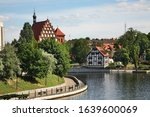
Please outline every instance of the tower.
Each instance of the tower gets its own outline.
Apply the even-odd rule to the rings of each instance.
[[[33,20],[33,24],[37,23],[36,22],[36,19],[37,17],[34,9]]]
[[[4,23],[0,22],[0,51],[3,49],[4,45],[4,31],[3,24]]]

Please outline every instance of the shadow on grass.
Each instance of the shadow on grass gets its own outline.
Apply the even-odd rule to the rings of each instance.
[[[22,79],[25,81],[29,82],[33,84],[34,83],[35,84],[39,83],[36,79],[31,76],[22,76]]]
[[[1,81],[6,84],[7,84],[7,80],[9,79],[4,78],[0,78],[0,82]]]

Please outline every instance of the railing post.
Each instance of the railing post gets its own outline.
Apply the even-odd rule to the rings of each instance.
[[[47,92],[48,94],[47,90],[48,91],[46,88],[46,96],[48,95]]]
[[[35,91],[35,99],[36,97],[36,89]]]
[[[53,94],[53,89],[51,89],[51,94]]]

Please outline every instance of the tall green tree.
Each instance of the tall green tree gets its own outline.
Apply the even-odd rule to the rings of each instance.
[[[55,74],[61,76],[65,75],[68,71],[70,67],[70,58],[69,53],[65,47],[61,44],[60,44],[57,42],[56,42],[54,38],[50,38],[50,39],[43,40],[43,41],[39,43],[39,47],[49,53],[53,55],[54,55],[54,56],[57,60],[56,68],[54,72]]]
[[[147,59],[150,63],[150,47],[148,50],[147,48],[146,55],[146,61]]]
[[[139,63],[139,59],[140,47],[137,45],[133,45],[131,48],[130,53],[131,59],[134,65],[136,70],[137,70]]]
[[[123,48],[121,49],[116,52],[115,53],[113,57],[114,61],[118,62],[118,61],[122,62],[125,67],[128,65],[130,58],[129,57],[129,53],[127,49],[125,48]]]
[[[9,44],[6,44],[3,50],[1,55],[2,55],[3,70],[3,74],[5,78],[16,78],[16,76],[20,75],[21,71],[20,64],[20,62],[15,52],[15,48]]]
[[[150,31],[147,35],[147,36],[150,42]]]
[[[30,23],[26,22],[26,24],[25,22],[22,30],[21,29],[20,35],[19,42],[23,41],[24,42],[30,42],[36,39],[34,39],[34,34],[32,30],[32,25],[31,27]]]
[[[90,50],[90,48],[88,44],[89,44],[88,41],[89,40],[83,39],[77,39],[79,40],[75,40],[77,41],[75,42],[73,47],[72,48],[72,56],[74,57],[75,61],[76,62],[81,63],[79,64],[84,63],[86,62],[86,57],[88,53]]]
[[[119,38],[116,44],[117,45],[122,45],[122,47],[127,49],[129,52],[130,61],[133,63],[136,69],[138,68],[138,63],[139,65],[140,57],[141,59],[144,53],[149,47],[149,40],[147,35],[138,31],[133,29],[134,28],[130,28],[124,35]]]
[[[37,45],[38,45],[35,39],[34,38],[34,37],[31,25],[29,23],[25,23],[23,27],[23,28],[20,33],[20,37],[17,43],[15,40],[14,43],[11,44],[15,44],[15,45],[17,49],[17,54],[20,60],[21,64],[22,72],[27,73],[25,74],[33,78],[35,77],[39,77],[41,78],[46,76],[46,73],[44,72],[47,68],[47,64],[46,63],[43,59],[42,52],[38,47]]]
[[[46,75],[51,74],[53,73],[56,68],[57,60],[58,59],[54,58],[54,55],[50,54],[43,50],[42,51],[41,49],[43,58],[42,59],[45,63],[47,67],[46,68]]]

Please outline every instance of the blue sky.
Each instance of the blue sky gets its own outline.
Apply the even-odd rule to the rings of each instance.
[[[21,28],[22,29],[24,22],[30,22],[32,25],[32,17],[34,9],[35,9],[37,17],[37,21],[45,20],[48,18],[51,22],[55,29],[58,26],[66,35],[66,39],[78,38],[82,37],[99,38],[113,38],[121,36],[124,32],[124,26],[126,22],[127,28],[132,27],[138,30],[146,33],[150,32],[150,0],[56,0],[6,0],[4,1],[0,0],[0,21],[4,21],[5,31],[5,40],[11,42],[14,38],[18,39]]]

